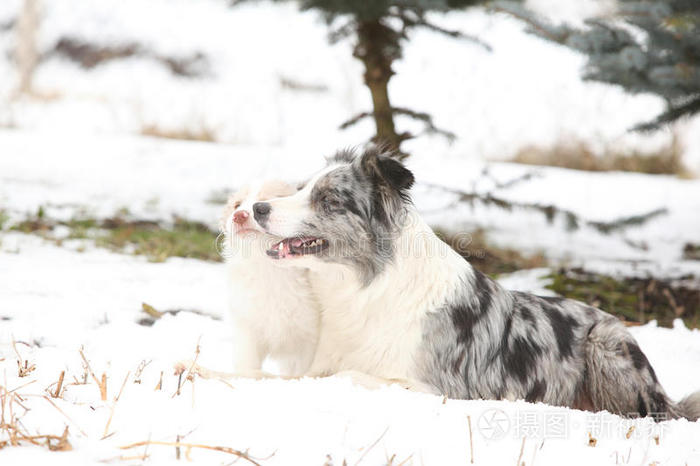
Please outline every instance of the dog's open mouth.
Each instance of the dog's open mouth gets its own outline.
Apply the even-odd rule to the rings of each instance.
[[[306,255],[316,254],[328,248],[329,244],[327,240],[321,238],[311,237],[295,237],[293,238],[287,238],[273,245],[270,249],[266,251],[267,255],[276,259],[282,259],[288,257],[296,257]]]

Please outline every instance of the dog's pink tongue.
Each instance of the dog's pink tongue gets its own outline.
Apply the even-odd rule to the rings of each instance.
[[[301,247],[303,243],[303,241],[299,238],[295,238],[290,241],[292,246],[297,247]]]

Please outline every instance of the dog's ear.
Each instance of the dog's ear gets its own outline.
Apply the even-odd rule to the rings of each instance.
[[[359,159],[360,167],[364,174],[374,180],[380,185],[386,185],[396,191],[402,196],[406,196],[408,191],[412,186],[414,182],[414,174],[409,170],[400,162],[382,153],[375,149],[371,149],[364,152]]]

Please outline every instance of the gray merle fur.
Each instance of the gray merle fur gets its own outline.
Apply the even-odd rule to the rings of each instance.
[[[440,307],[427,310],[421,324],[422,338],[415,355],[417,377],[436,391],[452,398],[467,399],[518,399],[596,411],[605,410],[625,416],[652,416],[658,420],[682,417],[694,420],[700,415],[700,391],[675,404],[667,397],[648,360],[632,336],[618,319],[600,310],[576,301],[505,290],[497,283],[474,269],[466,261],[457,280],[459,284]],[[330,162],[339,165],[317,180],[311,194],[312,216],[305,225],[305,234],[327,238],[332,247],[319,257],[323,260],[345,263],[356,268],[365,285],[371,283],[395,257],[393,242],[404,226],[402,213],[411,207],[408,191],[413,183],[413,175],[400,163],[374,149],[357,156],[350,151],[339,152]]]

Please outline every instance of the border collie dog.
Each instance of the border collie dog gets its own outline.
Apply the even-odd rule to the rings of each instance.
[[[408,193],[415,179],[409,169],[376,148],[357,156],[351,151],[340,152],[295,194],[252,204],[255,221],[268,233],[281,238],[266,253],[278,263],[308,269],[310,285],[322,308],[318,345],[308,375],[322,376],[351,370],[383,379],[398,379],[429,388],[433,392],[460,399],[520,399],[595,411],[604,410],[623,415],[697,419],[700,414],[700,391],[675,404],[667,397],[645,355],[620,321],[611,315],[577,301],[508,291],[475,269],[435,235],[414,209]]]
[[[234,369],[236,374],[257,377],[263,375],[260,371],[264,359],[269,356],[278,363],[281,373],[288,376],[299,376],[306,373],[312,361],[316,348],[320,314],[317,303],[311,293],[306,269],[280,267],[266,256],[266,250],[277,240],[264,232],[254,219],[251,209],[254,203],[281,196],[286,196],[296,192],[296,188],[280,181],[271,180],[252,184],[243,188],[231,196],[224,211],[220,227],[225,239],[223,252],[227,265],[230,298],[229,304],[234,330]]]

